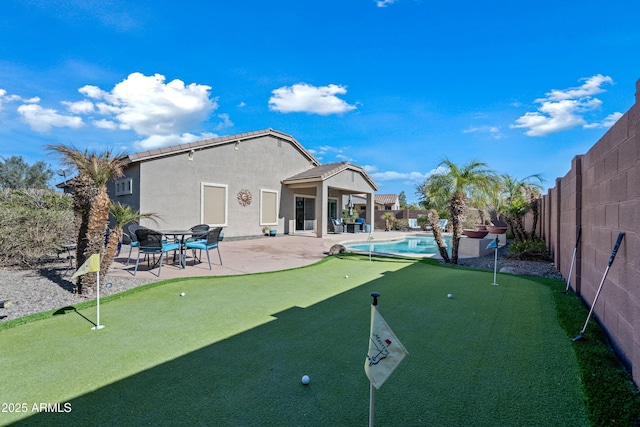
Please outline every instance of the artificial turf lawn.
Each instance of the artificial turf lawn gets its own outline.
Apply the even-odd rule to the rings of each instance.
[[[0,331],[0,343],[3,374],[0,378],[0,402],[27,403],[28,413],[0,413],[1,425],[23,418],[28,425],[217,425],[234,426],[365,425],[369,416],[368,383],[363,367],[368,343],[370,292],[380,292],[379,310],[410,353],[376,395],[376,423],[380,425],[588,425],[579,373],[571,343],[558,324],[549,288],[518,276],[498,275],[499,286],[492,286],[494,273],[447,268],[422,262],[380,259],[369,262],[366,257],[334,257],[313,266],[276,273],[172,281],[101,304],[101,322],[106,328],[95,332],[88,321],[74,311]],[[70,402],[71,413],[33,413],[33,403]],[[95,321],[95,307],[80,310],[80,314]],[[303,373],[312,377],[308,387],[299,383]]]

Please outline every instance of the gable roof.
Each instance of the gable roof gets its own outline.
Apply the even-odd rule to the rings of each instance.
[[[398,195],[396,194],[376,194],[375,197],[375,202],[384,205],[393,205],[397,203],[398,201]]]
[[[228,144],[260,138],[266,136],[270,136],[290,143],[304,155],[314,167],[320,165],[320,162],[308,151],[292,136],[283,132],[269,128],[268,129],[238,134],[215,138],[189,143],[160,148],[152,150],[140,152],[128,155],[128,163],[134,163],[177,154],[186,153],[192,150],[200,150],[222,145]]]
[[[395,194],[374,194],[374,203],[380,205],[391,205],[395,204],[399,197]],[[367,198],[359,194],[355,194],[350,196],[353,204],[367,204]],[[344,194],[343,200],[347,200],[349,196]]]
[[[360,167],[347,162],[336,162],[317,166],[283,180],[284,185],[285,184],[308,183],[309,182],[323,181],[346,170],[351,170],[360,173],[363,177],[371,186],[374,190],[378,190],[378,187],[369,175]]]

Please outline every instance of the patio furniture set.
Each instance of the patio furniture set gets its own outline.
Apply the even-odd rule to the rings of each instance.
[[[125,265],[129,265],[133,249],[138,248],[138,254],[133,274],[135,276],[137,272],[141,255],[147,258],[147,263],[149,270],[159,266],[157,276],[160,277],[164,256],[169,252],[173,252],[173,262],[178,255],[178,268],[186,269],[186,253],[188,249],[192,249],[193,266],[196,262],[201,262],[201,254],[203,250],[206,252],[209,269],[212,269],[209,251],[213,249],[217,249],[221,266],[222,262],[219,246],[219,242],[221,238],[222,227],[211,228],[205,224],[200,224],[185,230],[164,230],[160,231],[151,229],[138,225],[129,225],[127,234],[131,240],[129,254]],[[159,255],[158,261],[155,256]],[[150,262],[153,257],[153,263]]]
[[[343,222],[342,219],[335,219],[331,218],[329,222],[330,227],[329,231],[337,234],[345,232],[350,233],[357,233],[365,231],[365,222],[364,218],[358,218],[353,222]]]

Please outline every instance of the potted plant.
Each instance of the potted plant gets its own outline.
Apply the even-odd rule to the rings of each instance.
[[[262,229],[263,234],[265,235],[269,235],[271,230],[272,229],[268,226],[264,226]]]

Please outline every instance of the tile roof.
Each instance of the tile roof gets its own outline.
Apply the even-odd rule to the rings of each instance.
[[[398,201],[398,195],[396,194],[376,194],[375,197],[375,202],[380,204],[387,205],[392,205],[397,203]]]

